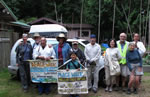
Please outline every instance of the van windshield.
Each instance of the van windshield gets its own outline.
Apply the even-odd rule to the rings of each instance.
[[[90,41],[82,41],[86,46],[89,42]]]
[[[61,33],[62,33],[64,32],[39,32],[40,36],[47,38],[55,38]],[[30,33],[31,37],[35,34],[31,33],[31,35]],[[65,34],[66,33],[64,33],[64,34]]]
[[[54,45],[58,44],[58,41],[56,40],[47,40],[47,44],[50,44],[54,46]],[[36,42],[34,40],[30,40],[31,45],[32,45]]]

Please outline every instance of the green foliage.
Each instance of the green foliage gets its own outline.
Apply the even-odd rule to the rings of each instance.
[[[47,17],[56,20],[55,5],[56,3],[56,8],[58,21],[60,21],[60,20],[62,16],[62,22],[65,23],[80,23],[82,1],[84,1],[83,4],[83,23],[88,23],[93,25],[94,27],[93,32],[97,32],[98,27],[99,13],[99,0],[4,0],[7,4],[13,11],[17,17],[21,20],[23,20],[28,23],[29,22],[37,18],[43,17]],[[124,13],[121,4],[122,4],[125,10],[130,26],[132,32],[139,32],[140,17],[141,11],[140,7],[141,3],[140,0],[116,0],[116,7],[115,26],[115,38],[118,39],[118,37],[119,33],[123,32],[127,32],[129,36],[131,36],[128,28],[128,24]],[[111,37],[113,21],[113,14],[114,0],[101,0],[101,38],[109,38]],[[148,0],[143,0],[142,5],[142,10],[147,10],[148,4]],[[146,19],[148,19],[148,18],[145,13],[143,20],[141,21],[141,25],[146,24]],[[146,28],[141,28],[144,29]]]
[[[147,56],[143,58],[143,65],[150,65],[150,55],[147,55]]]

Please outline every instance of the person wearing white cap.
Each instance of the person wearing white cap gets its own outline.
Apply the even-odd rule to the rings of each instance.
[[[87,67],[88,69],[88,86],[89,92],[92,88],[93,90],[94,91],[92,92],[97,93],[98,85],[99,77],[99,73],[97,69],[98,69],[99,61],[101,53],[101,49],[100,45],[96,43],[96,35],[92,34],[90,37],[91,42],[90,43],[86,45],[84,52],[87,62],[89,63]],[[93,86],[92,84],[92,79],[94,82]]]
[[[72,50],[77,56],[80,61],[80,63],[84,65],[83,62],[84,64],[85,59],[85,55],[84,54],[80,48],[78,48],[78,42],[77,41],[73,41],[72,44]]]
[[[16,63],[18,64],[15,64],[19,67],[19,71],[22,85],[24,92],[27,92],[28,88],[30,84],[30,75],[29,62],[26,60],[31,60],[32,58],[32,54],[33,50],[31,44],[27,42],[28,36],[27,34],[23,34],[22,36],[23,42],[19,44],[16,50]]]
[[[60,44],[57,44],[54,48],[56,54],[56,58],[59,59],[59,66],[63,65],[69,58],[69,54],[71,50],[71,48],[69,44],[67,43],[66,42],[67,38],[66,37],[63,33],[60,33],[56,38],[59,43]]]

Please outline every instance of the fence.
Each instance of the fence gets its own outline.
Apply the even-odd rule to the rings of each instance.
[[[19,38],[19,34],[17,33],[2,31],[0,31],[0,68],[2,68],[7,67],[10,63],[10,55],[11,49],[16,40]]]

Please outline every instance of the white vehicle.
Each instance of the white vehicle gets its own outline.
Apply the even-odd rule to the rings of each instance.
[[[60,34],[60,33],[64,33],[66,35],[68,32],[66,28],[60,25],[56,24],[43,24],[41,25],[32,25],[30,29],[29,33],[31,36],[35,33],[39,33],[41,36],[54,38]]]

